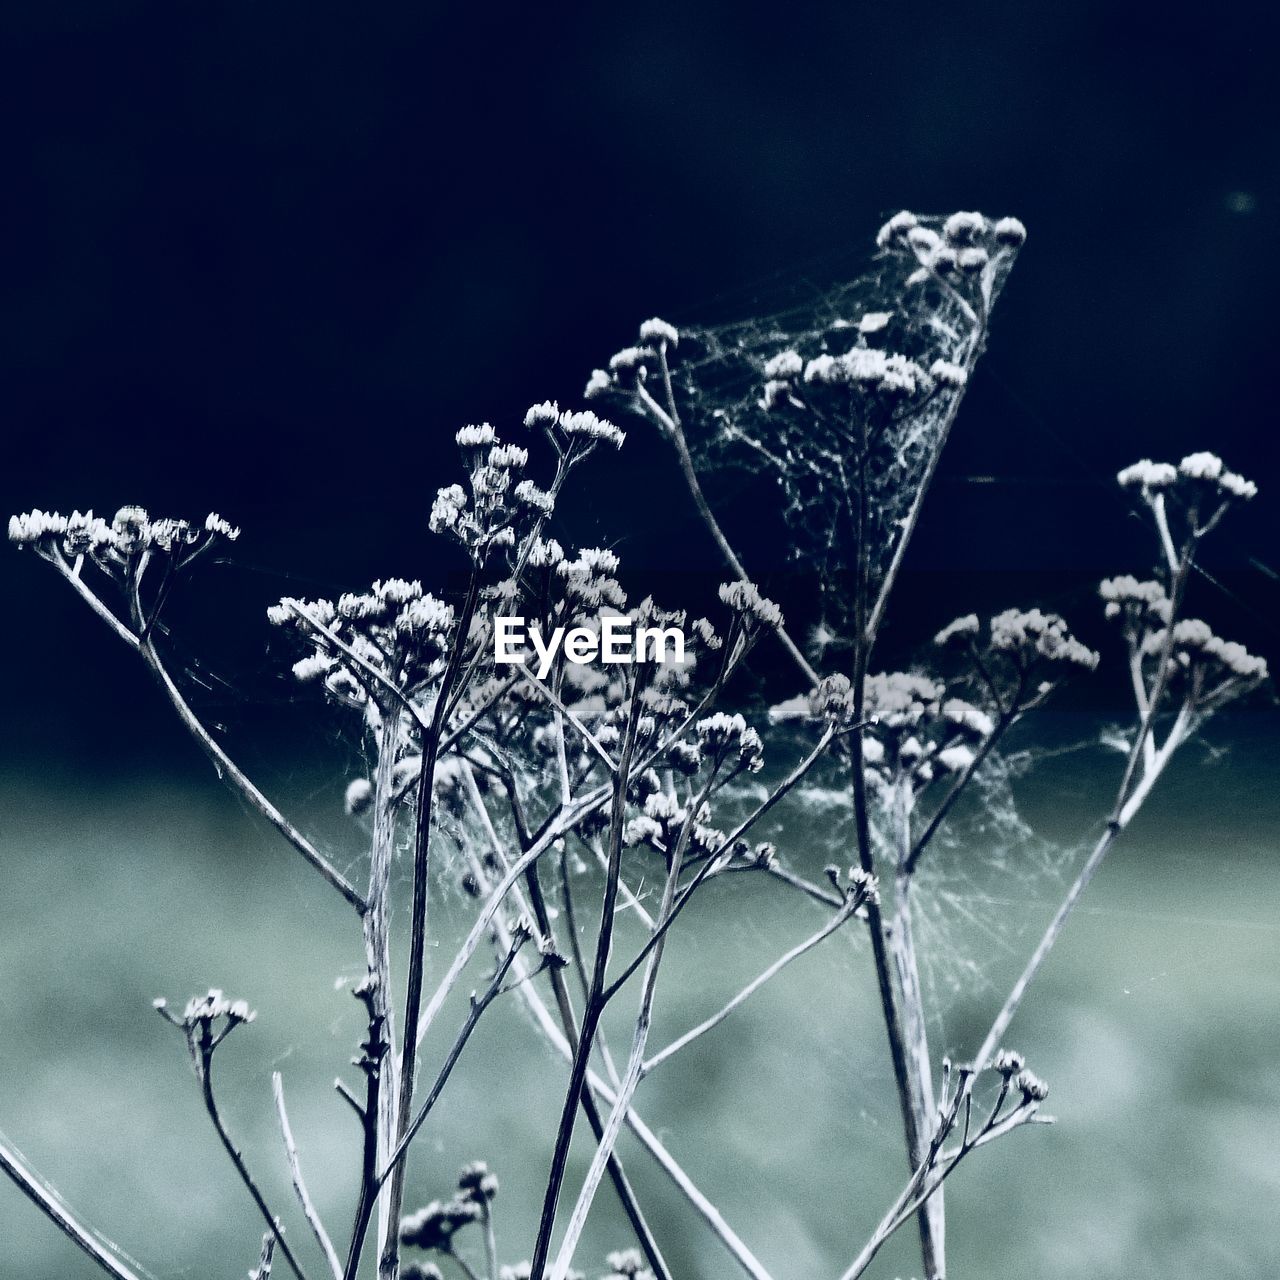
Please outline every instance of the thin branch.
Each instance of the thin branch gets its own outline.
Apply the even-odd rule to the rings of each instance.
[[[16,1151],[0,1138],[0,1168],[46,1217],[105,1272],[117,1280],[141,1280],[138,1274],[122,1261],[85,1226],[76,1218],[59,1197],[29,1170]]]
[[[280,833],[310,865],[361,914],[367,906],[363,899],[342,875],[263,794],[235,764],[209,733],[182,696],[159,655],[151,637],[141,641],[112,613],[102,601],[59,556],[51,561],[78,593],[129,647],[139,652],[185,726],[205,752],[219,776]]]
[[[281,1252],[297,1280],[305,1280],[304,1272],[286,1241],[278,1219],[270,1210],[261,1191],[254,1180],[241,1153],[230,1136],[218,1108],[212,1085],[212,1070],[213,1054],[207,1025],[202,1032],[200,1071],[202,1095],[207,1112],[223,1147],[276,1241]]]
[[[589,1066],[594,1037],[606,1001],[604,994],[617,898],[626,807],[640,711],[639,685],[640,673],[636,674],[617,771],[614,779],[609,834],[609,857],[591,985],[570,1070],[570,1079],[557,1130],[531,1266],[532,1280],[543,1280],[574,1127]]]
[[[503,984],[520,948],[528,939],[528,934],[518,934],[497,969],[484,993],[478,997],[473,994],[466,1019],[458,1033],[432,1086],[412,1122],[408,1124],[376,1180],[376,1187],[381,1188],[401,1162],[406,1151],[426,1120],[448,1081],[453,1069],[484,1012],[504,990]]]
[[[336,1280],[342,1280],[342,1264],[322,1221],[310,1197],[302,1174],[296,1145],[287,1114],[281,1073],[277,1071],[272,1076],[273,1091],[281,1133],[293,1186],[301,1207],[329,1264],[330,1270]]]
[[[755,810],[736,827],[706,859],[694,877],[680,893],[668,915],[661,916],[654,931],[633,959],[605,991],[606,1002],[613,997],[636,971],[650,953],[660,942],[699,887],[712,873],[718,859],[758,822],[799,783],[825,751],[835,736],[835,731],[828,727],[814,748]]]
[[[479,567],[472,570],[466,598],[455,623],[456,633],[438,691],[430,725],[423,731],[422,762],[418,793],[414,844],[413,885],[410,927],[410,943],[404,1015],[404,1028],[399,1069],[399,1095],[397,1107],[397,1152],[405,1147],[407,1117],[412,1106],[414,1092],[428,920],[431,831],[436,764],[449,700],[453,693],[480,588]],[[378,1273],[394,1280],[397,1273],[398,1222],[404,1189],[405,1166],[401,1163],[392,1177],[387,1209],[392,1228],[384,1242]]]
[[[670,1043],[643,1064],[642,1075],[647,1076],[662,1063],[720,1024],[757,991],[794,961],[814,948],[836,931],[848,920],[851,913],[841,911],[811,936],[792,948],[768,967],[716,1013]]]

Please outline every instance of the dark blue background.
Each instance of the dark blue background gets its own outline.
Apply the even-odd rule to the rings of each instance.
[[[1030,229],[911,562],[914,573],[888,639],[908,650],[959,604],[1037,597],[1095,614],[1088,585],[1101,571],[1142,566],[1143,542],[1107,478],[1133,458],[1212,447],[1264,487],[1258,503],[1223,533],[1213,566],[1232,593],[1205,597],[1219,625],[1276,657],[1276,579],[1277,551],[1275,306],[1280,293],[1274,21],[1269,8],[1031,4],[924,6],[724,3],[486,6],[154,2],[7,6],[0,92],[6,184],[0,252],[0,408],[7,444],[0,482],[7,510],[142,502],[173,515],[218,509],[245,526],[235,570],[205,574],[224,627],[265,670],[260,604],[289,586],[352,584],[386,572],[437,575],[448,567],[424,526],[434,488],[455,478],[451,433],[465,421],[513,422],[532,399],[577,397],[586,374],[652,313],[678,321],[720,320],[787,302],[797,280],[831,282],[859,270],[882,216],[900,207],[1017,213]],[[64,755],[118,717],[116,758],[145,754],[159,706],[126,656],[90,634],[84,610],[31,560],[3,554],[13,745]],[[609,537],[648,571],[716,567],[659,443],[635,428],[623,458],[577,498],[568,519],[582,537]],[[750,493],[725,503],[757,563],[774,564],[769,522],[753,520]]]

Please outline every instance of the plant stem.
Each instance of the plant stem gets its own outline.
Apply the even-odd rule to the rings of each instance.
[[[105,1272],[118,1280],[142,1280],[139,1276],[100,1241],[92,1232],[77,1219],[54,1192],[48,1188],[29,1170],[15,1150],[0,1139],[0,1168],[46,1217]]]
[[[334,1280],[342,1280],[342,1265],[330,1238],[309,1195],[302,1173],[296,1145],[286,1110],[281,1072],[276,1071],[272,1075],[273,1090],[281,1133],[294,1190],[303,1211],[329,1264]]]
[[[631,691],[631,702],[614,786],[608,842],[609,859],[590,994],[584,1009],[578,1043],[570,1069],[570,1078],[555,1141],[531,1267],[531,1280],[543,1280],[575,1122],[586,1077],[595,1034],[604,1008],[604,994],[619,884],[622,841],[632,760],[636,744],[636,729],[641,705],[638,671],[635,685]]]
[[[448,707],[452,697],[479,592],[479,568],[473,568],[465,602],[457,618],[455,636],[437,694],[429,730],[424,735],[415,829],[410,945],[397,1104],[395,1138],[397,1147],[403,1144],[414,1092],[430,889],[430,850],[435,768]],[[392,1228],[380,1243],[379,1280],[396,1280],[398,1269],[398,1224],[403,1198],[406,1165],[402,1161],[393,1172],[385,1210]]]
[[[211,1071],[213,1055],[207,1026],[204,1032],[205,1039],[201,1047],[200,1076],[204,1104],[223,1147],[275,1239],[281,1252],[297,1280],[305,1280],[304,1273],[285,1239],[277,1218],[271,1212],[262,1194],[251,1175],[240,1151],[233,1141],[222,1119],[214,1096]]]

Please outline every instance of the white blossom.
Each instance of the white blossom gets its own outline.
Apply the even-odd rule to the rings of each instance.
[[[1177,480],[1178,470],[1168,463],[1157,463],[1146,458],[1121,470],[1117,475],[1119,485],[1127,487],[1139,485],[1145,490],[1156,490],[1169,487]]]
[[[664,343],[671,347],[677,346],[679,339],[679,332],[674,326],[667,322],[655,317],[643,322],[640,327],[639,336],[642,343]]]
[[[550,428],[558,422],[560,414],[558,404],[553,401],[545,401],[528,408],[524,420],[524,427],[531,429],[538,427]]]
[[[773,380],[780,380],[792,378],[800,374],[804,367],[804,362],[801,356],[793,350],[787,350],[776,354],[765,363],[763,373],[766,379]]]
[[[769,627],[776,628],[782,625],[783,617],[780,608],[761,594],[757,587],[749,582],[738,581],[720,585],[718,592],[721,601],[745,619]]]
[[[949,361],[939,358],[934,361],[930,367],[929,372],[934,379],[941,384],[950,387],[959,388],[966,385],[968,377],[966,370],[961,366]]]
[[[939,765],[949,772],[957,773],[969,768],[976,758],[974,753],[969,747],[957,744],[943,749],[936,754],[935,759]]]
[[[977,635],[980,624],[976,614],[968,614],[954,620],[936,634],[934,638],[934,643],[939,646],[944,646],[956,640],[971,638]]]
[[[355,816],[367,810],[372,803],[374,792],[374,786],[368,778],[356,778],[349,783],[345,791],[344,800],[344,808],[346,813],[351,816]]]
[[[497,435],[491,424],[483,424],[463,426],[456,434],[455,439],[458,446],[476,448],[494,445],[497,441]]]
[[[905,210],[897,213],[881,226],[877,234],[876,242],[879,247],[884,248],[906,234],[917,225],[918,220],[915,214]]]
[[[1025,243],[1027,233],[1024,224],[1018,219],[1014,217],[1003,217],[996,222],[993,229],[995,237],[998,243],[1011,247],[1019,247]]]
[[[943,232],[948,241],[954,244],[966,245],[971,243],[986,230],[986,220],[980,212],[956,212],[949,216],[944,223]]]
[[[1224,470],[1222,459],[1211,452],[1203,451],[1185,456],[1178,465],[1178,472],[1189,479],[1217,480]]]

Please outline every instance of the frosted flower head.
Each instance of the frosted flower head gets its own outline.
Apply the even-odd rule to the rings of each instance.
[[[854,694],[852,684],[848,677],[836,673],[823,678],[808,696],[809,714],[815,718],[824,718],[837,725],[846,723],[851,719],[854,709]]]
[[[455,440],[459,447],[476,449],[491,446],[497,444],[497,433],[491,424],[482,424],[465,426],[456,433]]]
[[[959,246],[973,245],[986,229],[986,220],[980,212],[956,212],[948,217],[943,226],[943,233],[949,243]]]
[[[456,1196],[447,1202],[433,1201],[417,1211],[404,1217],[400,1225],[400,1238],[402,1243],[428,1251],[452,1252],[452,1235],[467,1225],[480,1221],[483,1214],[483,1206],[468,1196]]]
[[[1171,650],[1174,663],[1181,668],[1199,667],[1223,681],[1217,693],[1221,695],[1231,691],[1241,693],[1268,678],[1269,672],[1265,659],[1251,654],[1243,645],[1218,637],[1207,623],[1199,619],[1187,618],[1174,623]],[[1143,642],[1143,653],[1150,658],[1163,653],[1168,642],[1168,630],[1149,632]]]
[[[467,506],[468,500],[466,493],[461,485],[455,484],[441,488],[438,492],[433,503],[429,519],[429,526],[432,532],[450,532],[456,529]]]
[[[1023,1055],[1015,1051],[1001,1049],[997,1054],[992,1064],[994,1070],[1007,1080],[1021,1072],[1025,1067],[1025,1061]]]
[[[147,546],[151,539],[149,518],[146,510],[138,506],[124,506],[117,511],[112,522],[112,531],[115,544],[122,554],[129,555]]]
[[[600,441],[620,449],[625,440],[625,433],[611,423],[599,417],[591,411],[563,412],[559,417],[558,422],[561,430],[571,443],[578,442],[590,445]]]
[[[931,229],[920,225],[915,225],[906,234],[906,241],[919,257],[924,258],[931,258],[942,245],[941,239],[937,233]]]
[[[536,485],[533,481],[527,479],[519,482],[514,488],[513,495],[517,502],[534,509],[541,514],[548,515],[554,510],[555,501],[552,494]]]
[[[652,1275],[647,1268],[642,1254],[636,1247],[609,1253],[606,1258],[606,1264],[615,1275],[630,1280],[652,1280]]]
[[[1006,247],[1017,248],[1024,244],[1028,233],[1023,223],[1018,218],[1006,216],[996,222],[993,229],[994,236],[998,244]]]
[[[1222,475],[1224,469],[1222,459],[1211,452],[1202,451],[1185,456],[1178,465],[1178,474],[1191,479],[1215,481]]]
[[[930,367],[929,372],[931,377],[940,385],[953,388],[962,388],[967,384],[968,374],[963,367],[952,362],[937,358]]]
[[[528,408],[524,420],[524,427],[531,429],[540,428],[549,429],[558,423],[560,413],[558,405],[555,401],[545,401]]]
[[[934,638],[934,643],[941,647],[974,639],[978,634],[980,627],[979,619],[976,614],[968,614],[954,620],[936,634]]]
[[[978,707],[960,698],[954,697],[943,701],[940,714],[950,723],[980,738],[989,737],[994,731],[994,723],[989,715]]]
[[[46,539],[53,539],[67,532],[68,519],[55,512],[45,512],[37,509],[30,512],[13,515],[9,518],[8,529],[9,540],[19,545],[35,545]]]
[[[755,585],[749,582],[737,581],[720,585],[718,592],[720,600],[734,612],[746,626],[776,629],[782,625],[783,619],[781,610],[775,603],[763,596]]]
[[[499,1191],[499,1181],[482,1160],[465,1165],[459,1174],[458,1187],[460,1192],[482,1203],[491,1203]]]
[[[356,778],[349,783],[344,793],[344,810],[350,816],[355,816],[366,812],[373,802],[374,790],[372,782],[366,778]]]
[[[859,333],[865,337],[881,334],[888,328],[892,318],[891,312],[869,312],[862,315],[858,324]]]
[[[723,640],[716,632],[710,621],[704,617],[699,617],[693,621],[690,628],[695,638],[709,650],[714,651],[719,650],[723,644]]]
[[[876,242],[879,247],[885,248],[902,241],[906,236],[918,223],[917,215],[905,210],[895,214],[885,223],[881,227],[877,233]]]
[[[941,683],[930,677],[906,672],[890,672],[868,675],[865,680],[864,707],[867,715],[874,718],[881,732],[903,733],[920,724],[926,715],[936,715],[944,689]]]
[[[674,326],[665,321],[655,317],[645,321],[640,325],[639,336],[641,343],[652,346],[662,344],[673,348],[677,346],[679,341],[679,332]]]
[[[222,537],[230,541],[237,540],[241,532],[240,528],[233,526],[217,513],[209,513],[206,518],[205,525],[205,531],[213,535]]]
[[[487,460],[487,467],[497,470],[523,469],[527,464],[529,457],[528,450],[519,446],[507,444],[508,445],[495,445],[490,451]]]
[[[1071,635],[1064,620],[1060,616],[1037,609],[1026,610],[1008,609],[991,619],[991,648],[995,650],[1017,655],[1023,662],[1042,660],[1092,671],[1096,668],[1100,656]]]
[[[1171,604],[1161,583],[1153,580],[1141,581],[1131,575],[1120,575],[1100,583],[1099,593],[1104,602],[1105,615],[1109,618],[1121,617],[1131,624],[1167,623],[1171,612]]]
[[[956,262],[960,271],[972,275],[982,270],[986,265],[989,259],[987,251],[980,247],[969,247],[958,250],[956,254]]]
[[[1025,1069],[1016,1076],[1014,1083],[1022,1092],[1024,1103],[1040,1103],[1048,1097],[1049,1089],[1047,1083]]]
[[[591,399],[601,396],[612,390],[614,385],[613,379],[607,371],[594,368],[584,389],[584,398]]]
[[[801,356],[793,350],[787,350],[776,354],[765,363],[763,373],[766,379],[783,381],[797,377],[801,374],[804,368],[804,362]]]
[[[529,544],[526,563],[530,568],[542,568],[556,565],[564,560],[564,552],[558,541],[552,538],[543,538],[539,537],[532,540]]]
[[[1218,478],[1218,483],[1220,490],[1232,497],[1243,500],[1249,500],[1257,495],[1257,485],[1253,482],[1234,472],[1224,471]]]
[[[292,670],[296,679],[304,683],[319,679],[327,675],[337,664],[337,660],[330,655],[320,652],[316,652],[301,659],[293,664]]]
[[[608,362],[609,370],[616,374],[637,374],[643,371],[646,365],[655,358],[655,352],[649,347],[634,346],[625,348],[611,356]]]
[[[743,715],[718,712],[697,722],[695,728],[702,751],[709,756],[720,756],[730,750],[738,747],[744,734],[748,731]]]
[[[425,594],[408,602],[396,617],[394,625],[397,631],[406,636],[418,639],[428,638],[441,639],[452,629],[454,618],[453,608],[429,594]]]
[[[962,745],[953,745],[937,752],[933,758],[946,772],[960,773],[972,766],[975,760],[975,754],[970,748]]]
[[[1178,477],[1178,470],[1168,463],[1156,463],[1149,459],[1144,459],[1121,470],[1117,475],[1117,481],[1123,487],[1139,486],[1145,491],[1158,491],[1166,489],[1173,485]]]

